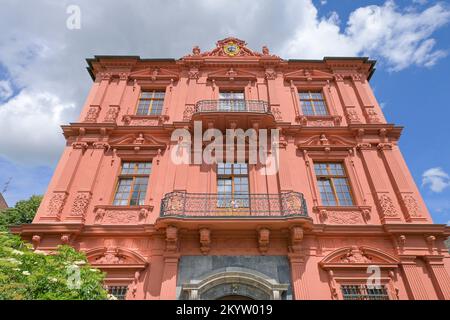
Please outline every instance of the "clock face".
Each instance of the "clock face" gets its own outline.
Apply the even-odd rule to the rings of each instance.
[[[236,43],[232,42],[228,42],[224,47],[224,51],[227,55],[232,56],[234,56],[238,54],[240,50],[239,46]]]

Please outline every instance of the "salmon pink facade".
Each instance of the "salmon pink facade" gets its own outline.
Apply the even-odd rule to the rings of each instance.
[[[62,126],[67,144],[33,223],[14,229],[37,248],[50,251],[62,244],[68,244],[86,253],[90,262],[107,273],[106,284],[113,294],[124,299],[404,299],[450,299],[450,260],[444,241],[450,233],[446,225],[434,224],[398,147],[402,127],[387,122],[369,84],[376,63],[366,58],[325,58],[321,60],[285,60],[270,53],[266,46],[259,52],[249,49],[244,41],[234,38],[218,41],[215,49],[203,53],[198,46],[181,59],[144,59],[134,56],[98,56],[88,60],[88,70],[94,81],[78,121]],[[278,130],[280,139],[266,145],[270,153],[275,146],[278,151],[278,171],[269,175],[265,164],[248,162],[248,141],[244,143],[246,160],[212,163],[175,163],[174,155],[189,151],[190,140],[172,137],[177,129],[194,134],[195,123],[199,124],[201,133],[214,128],[225,134],[226,129]],[[211,139],[204,138],[199,151],[207,149]],[[374,279],[378,282],[374,288],[368,284]]]

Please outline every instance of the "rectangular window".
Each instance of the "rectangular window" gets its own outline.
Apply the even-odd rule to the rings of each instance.
[[[353,202],[350,188],[343,165],[340,163],[315,163],[314,167],[318,185],[323,205],[328,206],[352,206]]]
[[[217,166],[217,187],[218,197],[217,206],[221,208],[245,208],[249,207],[249,198],[248,165],[245,163],[219,163]]]
[[[145,197],[152,165],[151,162],[125,162],[123,163],[116,190],[113,203],[115,205],[128,205],[132,206],[144,204]]]
[[[329,115],[326,105],[322,92],[303,91],[299,93],[299,97],[302,110],[304,115],[317,116]]]
[[[219,104],[218,109],[221,111],[245,111],[245,99],[244,92],[242,91],[220,91],[219,94]]]
[[[157,90],[151,91],[145,91],[141,92],[141,94],[137,110],[137,115],[161,115],[164,102],[165,91]]]
[[[128,286],[108,286],[107,289],[109,294],[113,295],[117,300],[125,300],[128,288]]]
[[[389,300],[389,298],[386,287],[383,285],[377,287],[373,286],[361,285],[341,285],[341,290],[344,300]]]

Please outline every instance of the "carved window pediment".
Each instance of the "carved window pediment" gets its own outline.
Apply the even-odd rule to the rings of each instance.
[[[355,145],[355,141],[337,136],[331,135],[319,134],[321,135],[315,135],[307,139],[297,142],[297,147],[303,149],[322,147],[338,148],[342,148],[347,149],[351,148]]]
[[[378,249],[364,246],[358,246],[354,245],[354,246],[340,248],[330,253],[320,262],[320,266],[325,269],[330,269],[343,267],[348,268],[361,267],[366,269],[368,265],[375,264],[381,267],[386,267],[393,268],[397,267],[399,260],[393,256],[385,252]]]
[[[157,67],[150,67],[143,69],[134,71],[130,73],[129,77],[130,79],[143,80],[160,81],[160,80],[164,81],[164,80],[169,82],[172,80],[178,80],[179,78],[179,74],[171,70]]]
[[[244,69],[236,68],[225,68],[217,71],[211,72],[207,75],[207,78],[211,80],[213,79],[216,80],[231,80],[229,81],[238,80],[256,80],[256,74],[251,72]]]
[[[285,74],[283,78],[287,81],[292,81],[290,80],[297,81],[295,80],[301,81],[322,80],[331,80],[333,79],[333,75],[324,71],[317,70],[313,69],[301,69],[299,70],[293,71]]]
[[[140,133],[138,134],[130,134],[117,138],[112,138],[109,143],[110,143],[111,147],[116,148],[133,148],[137,146],[142,147],[161,149],[164,150],[166,146],[166,142],[157,138],[156,139],[153,135],[149,135]]]
[[[148,263],[144,257],[138,253],[132,250],[119,247],[110,246],[112,247],[101,247],[92,249],[87,251],[86,255],[90,264],[101,268],[112,267],[124,268],[128,267],[134,269],[142,269],[146,267]]]

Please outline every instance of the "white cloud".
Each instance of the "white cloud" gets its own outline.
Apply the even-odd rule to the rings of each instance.
[[[295,36],[284,47],[285,54],[290,57],[297,57],[302,54],[308,58],[318,58],[328,55],[337,55],[346,56],[367,55],[377,58],[382,58],[387,64],[391,70],[398,71],[412,65],[425,66],[433,66],[437,60],[445,56],[446,52],[434,48],[437,41],[430,37],[435,31],[450,21],[450,11],[448,7],[438,3],[422,11],[412,11],[406,7],[403,11],[397,7],[393,1],[388,1],[382,6],[372,5],[356,9],[350,15],[345,30],[341,31],[334,13],[331,18],[319,18],[316,8],[311,5],[308,9],[310,17],[306,24],[300,24],[297,28]]]
[[[435,167],[427,170],[422,174],[422,186],[430,185],[429,186],[431,190],[431,191],[439,193],[440,192],[441,192],[450,185],[450,178],[448,174],[439,167]]]
[[[267,44],[272,52],[286,58],[320,58],[324,56],[368,54],[385,62],[395,71],[412,65],[431,66],[446,53],[435,48],[436,43],[431,34],[450,20],[450,9],[439,3],[417,11],[401,10],[389,2],[382,6],[369,6],[357,9],[350,14],[345,30],[341,30],[338,14],[331,12],[324,17],[319,15],[311,0],[287,0],[282,2],[275,0],[257,1],[201,0],[188,2],[181,0],[166,1],[160,0],[149,1],[135,0],[132,5],[121,1],[97,0],[28,1],[26,6],[18,6],[16,0],[3,0],[0,14],[0,52],[0,70],[5,69],[9,82],[21,91],[14,97],[0,103],[0,154],[12,160],[31,163],[54,162],[60,153],[63,140],[59,125],[75,121],[92,83],[85,69],[85,58],[103,54],[118,55],[140,55],[144,57],[179,57],[190,52],[193,45],[199,45],[204,51],[213,48],[216,40],[232,35],[246,40],[251,48],[258,49]],[[78,5],[81,9],[81,30],[66,29],[67,5]]]
[[[3,101],[9,99],[13,94],[13,90],[9,81],[5,80],[0,80],[0,101]]]
[[[75,108],[73,104],[63,104],[58,97],[50,93],[35,92],[24,90],[16,96],[0,107],[0,126],[2,134],[0,134],[0,154],[5,154],[7,158],[17,163],[38,165],[52,163],[61,153],[64,143],[64,139],[62,135],[60,125],[63,121],[64,114],[71,113]]]

